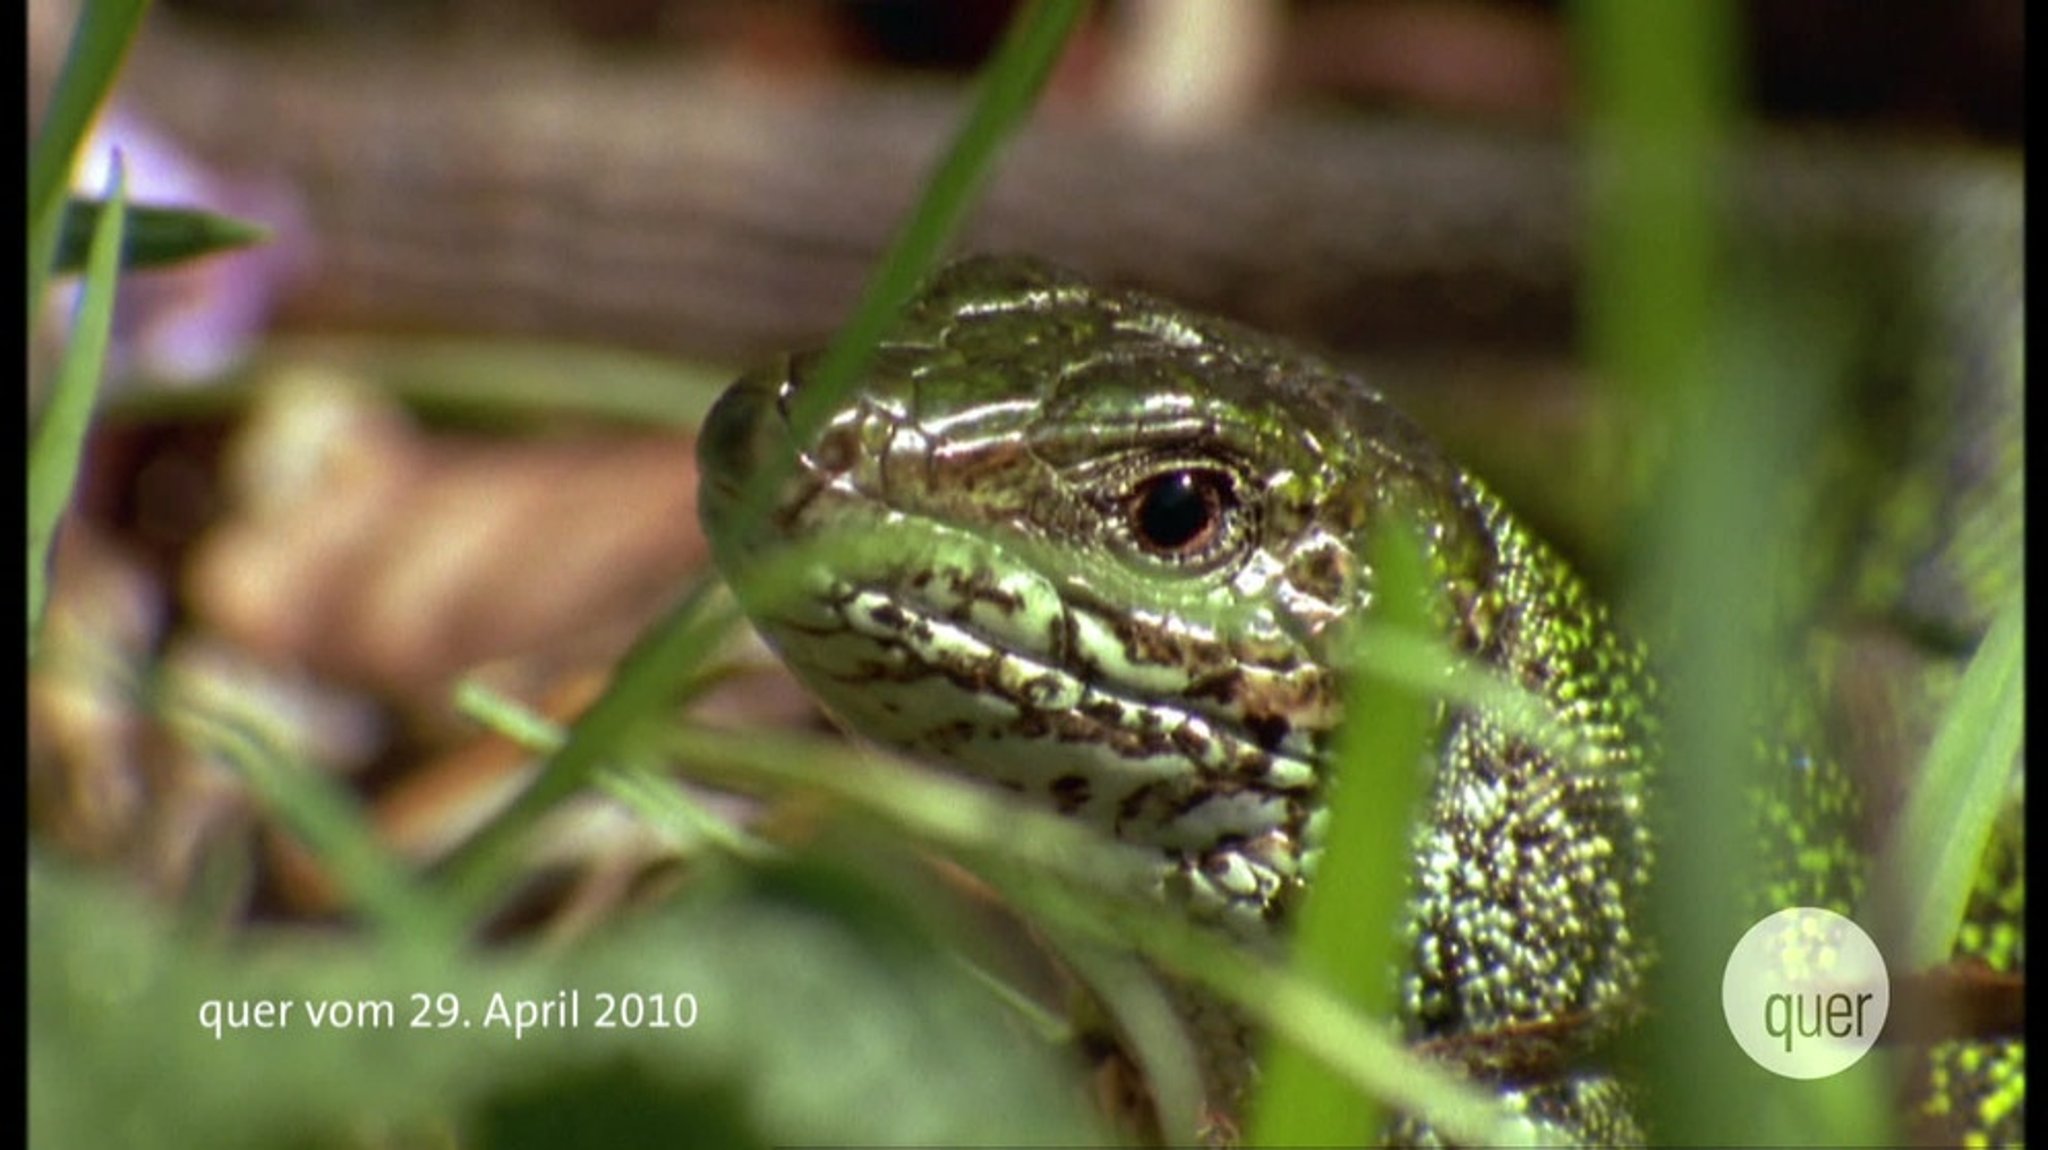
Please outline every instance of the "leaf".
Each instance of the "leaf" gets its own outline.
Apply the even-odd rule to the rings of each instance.
[[[108,209],[100,216],[92,239],[84,290],[53,394],[36,427],[29,455],[28,567],[30,650],[32,656],[47,598],[50,555],[57,527],[70,502],[101,378],[110,331],[125,216],[125,178],[118,154],[109,179]]]
[[[1297,924],[1295,968],[1344,994],[1366,1017],[1389,1018],[1398,1015],[1398,940],[1412,862],[1411,827],[1421,812],[1430,748],[1431,696],[1412,683],[1442,678],[1443,656],[1428,649],[1417,652],[1409,680],[1370,672],[1353,676],[1334,770],[1341,781],[1330,802],[1331,837],[1317,866],[1316,888],[1306,901]],[[1251,1107],[1253,1145],[1361,1144],[1379,1137],[1385,1116],[1376,1100],[1329,1065],[1292,1046],[1278,1046],[1263,1060],[1260,1092]],[[1416,634],[1428,633],[1429,574],[1416,531],[1397,517],[1397,528],[1380,532],[1374,566],[1381,574],[1385,624]]]
[[[162,268],[223,251],[265,242],[270,232],[261,225],[202,210],[139,204],[129,206],[129,221],[120,262],[124,269]],[[73,196],[65,204],[52,271],[60,275],[78,272],[85,264],[89,241],[105,207],[102,200]]]
[[[1947,960],[1967,905],[1975,873],[2007,794],[2024,730],[2023,599],[2015,596],[2005,607],[1978,648],[1930,746],[1895,833],[1887,866],[1907,894],[1908,948],[1903,962],[1912,969]]]

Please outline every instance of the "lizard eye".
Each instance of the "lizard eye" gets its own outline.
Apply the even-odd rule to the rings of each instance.
[[[1220,545],[1237,534],[1235,523],[1241,509],[1234,479],[1228,472],[1207,468],[1178,468],[1150,476],[1134,486],[1127,498],[1125,507],[1130,534],[1141,550],[1155,557],[1178,562],[1197,562],[1215,555]]]

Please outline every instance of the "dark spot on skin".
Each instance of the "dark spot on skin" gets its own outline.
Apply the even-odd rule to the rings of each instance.
[[[1105,618],[1111,629],[1124,648],[1126,660],[1137,665],[1157,665],[1176,662],[1177,648],[1162,638],[1154,629],[1138,625],[1128,619],[1110,615]]]
[[[1050,620],[1048,627],[1048,648],[1052,660],[1055,664],[1075,669],[1081,647],[1075,622],[1070,612],[1061,611]]]
[[[1182,693],[1187,697],[1197,699],[1212,699],[1220,703],[1227,704],[1234,702],[1242,688],[1244,675],[1239,667],[1227,667],[1205,673],[1194,679]]]
[[[1123,717],[1123,711],[1116,703],[1107,701],[1091,701],[1078,708],[1079,713],[1104,726],[1116,727]]]
[[[1118,641],[1128,662],[1138,665],[1169,666],[1180,669],[1191,669],[1230,666],[1237,660],[1238,655],[1217,642],[1171,633],[1165,629],[1147,626],[1133,620],[1124,608],[1077,587],[1065,588],[1068,609],[1085,611],[1096,617]]]
[[[1242,841],[1234,835],[1219,840],[1216,846],[1202,856],[1201,865],[1206,872],[1214,876],[1221,877],[1230,874],[1232,861],[1238,853]]]
[[[885,603],[872,607],[869,612],[870,619],[876,624],[891,630],[903,630],[909,621],[909,616],[899,606]]]
[[[1063,689],[1062,679],[1053,675],[1045,675],[1032,680],[1024,686],[1025,702],[1033,706],[1042,707],[1058,699]]]
[[[1248,715],[1245,720],[1246,727],[1260,747],[1265,751],[1272,752],[1278,749],[1291,732],[1291,726],[1285,717],[1278,715]]]
[[[1118,805],[1118,825],[1137,818],[1143,813],[1159,784],[1155,783],[1148,783],[1127,795]]]
[[[971,721],[959,720],[929,729],[923,739],[924,745],[934,750],[954,754],[959,748],[973,744],[981,732]]]
[[[1173,800],[1168,809],[1171,816],[1177,819],[1194,812],[1214,799],[1223,798],[1241,794],[1253,788],[1246,787],[1241,780],[1234,780],[1226,776],[1213,780],[1207,787],[1191,788]]]
[[[956,573],[949,577],[950,590],[961,602],[947,614],[956,621],[968,621],[975,604],[984,604],[1012,618],[1023,606],[1022,596],[999,587],[992,571],[978,569],[964,577]]]
[[[809,454],[812,462],[818,469],[831,473],[843,473],[851,469],[861,456],[858,438],[852,427],[833,427],[822,436]]]
[[[1051,786],[1051,794],[1060,813],[1071,814],[1083,807],[1089,800],[1091,793],[1091,782],[1082,775],[1069,774],[1056,779]]]

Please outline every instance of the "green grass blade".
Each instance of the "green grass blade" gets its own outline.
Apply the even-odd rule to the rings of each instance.
[[[167,267],[218,252],[265,242],[270,231],[261,225],[202,210],[131,203],[128,208],[128,223],[121,264],[125,270]],[[101,200],[72,196],[65,203],[52,272],[60,276],[81,270],[85,263],[89,241],[105,208]]]
[[[681,696],[684,687],[736,619],[729,600],[711,594],[712,584],[700,584],[674,609],[647,631],[622,660],[611,685],[576,722],[532,782],[450,856],[443,866],[441,887],[466,919],[483,915],[516,866],[516,851],[527,830],[558,803],[593,782],[600,768],[624,756],[631,736],[648,720]]]
[[[47,598],[50,555],[57,528],[72,496],[94,407],[109,338],[125,216],[125,180],[119,156],[115,157],[107,198],[108,210],[102,214],[92,240],[84,288],[55,389],[37,425],[30,447],[28,483],[28,563],[30,652],[33,656]]]
[[[278,822],[310,850],[344,894],[345,905],[362,912],[388,941],[452,949],[461,936],[461,919],[449,914],[420,888],[405,865],[380,840],[360,808],[351,797],[265,731],[263,722],[191,699],[165,708],[174,730],[193,748],[231,767]]]
[[[1770,1141],[1759,1108],[1728,1104],[1758,1078],[1725,1029],[1719,976],[1744,927],[1743,893],[1757,878],[1742,840],[1750,754],[1744,724],[1761,703],[1750,659],[1765,630],[1753,561],[1771,536],[1745,514],[1769,503],[1771,454],[1719,456],[1771,424],[1721,386],[1725,381],[1709,351],[1723,333],[1717,306],[1727,290],[1717,182],[1734,116],[1736,14],[1729,4],[1639,5],[1620,0],[1589,0],[1578,9],[1591,89],[1586,342],[1599,379],[1636,403],[1660,468],[1658,501],[1644,512],[1654,533],[1638,598],[1670,638],[1663,673],[1686,684],[1669,699],[1656,815],[1657,865],[1646,914],[1660,960],[1649,973],[1650,1018],[1631,1042],[1645,1069],[1651,1138],[1681,1144],[1739,1145]]]
[[[1638,5],[1625,0],[1581,0],[1574,29],[1581,37],[1591,93],[1588,121],[1589,157],[1585,343],[1602,382],[1633,396],[1670,421],[1679,415],[1671,401],[1703,386],[1706,365],[1699,351],[1712,323],[1720,259],[1717,183],[1707,174],[1728,169],[1719,162],[1733,118],[1733,56],[1737,25],[1732,5],[1720,2],[1668,6]]]
[[[33,327],[57,242],[64,187],[70,175],[73,160],[96,111],[105,99],[147,6],[147,0],[86,0],[75,24],[75,32],[41,126],[30,149],[28,212],[29,257],[28,276],[28,324]]]
[[[600,772],[598,782],[602,789],[652,826],[663,830],[674,848],[685,851],[702,842],[743,858],[762,861],[778,856],[776,848],[705,810],[652,766],[637,763]],[[566,741],[566,733],[557,725],[475,680],[466,680],[457,687],[456,710],[533,753],[552,754]]]
[[[1659,866],[1646,914],[1660,959],[1649,975],[1649,1017],[1629,1052],[1644,1063],[1650,1137],[1679,1144],[1884,1144],[1889,1138],[1880,1059],[1825,1081],[1797,1082],[1770,1074],[1747,1060],[1731,1038],[1721,1002],[1721,978],[1734,943],[1758,915],[1753,899],[1764,877],[1753,834],[1752,796],[1766,792],[1756,742],[1757,717],[1768,713],[1766,686],[1785,671],[1793,558],[1811,551],[1792,503],[1848,368],[1857,314],[1820,268],[1732,248],[1722,224],[1728,144],[1736,129],[1738,15],[1729,4],[1643,5],[1603,0],[1582,6],[1592,80],[1593,194],[1588,236],[1588,335],[1598,375],[1655,417],[1644,436],[1664,463],[1657,502],[1644,510],[1649,562],[1636,602],[1666,635],[1664,741],[1656,815]],[[1738,254],[1766,257],[1756,265],[1733,263]]]
[[[827,348],[819,367],[791,407],[791,440],[766,461],[743,493],[735,517],[745,522],[761,517],[795,461],[794,442],[807,442],[858,377],[877,342],[933,264],[971,206],[997,151],[1028,115],[1067,38],[1087,5],[1085,0],[1035,0],[1019,13],[983,74],[967,118],[931,176],[917,205],[896,233],[849,319]]]
[[[1354,674],[1335,760],[1336,779],[1329,810],[1331,836],[1317,869],[1315,889],[1300,912],[1293,944],[1295,968],[1346,997],[1366,1018],[1393,1018],[1398,1012],[1398,932],[1413,867],[1411,830],[1424,790],[1432,699],[1406,683],[1374,673]],[[1250,1106],[1252,1146],[1361,1145],[1378,1139],[1386,1116],[1378,1103],[1344,1076],[1298,1047],[1282,1044],[1263,1057],[1259,1092]],[[1384,626],[1426,634],[1429,579],[1421,546],[1411,529],[1380,531],[1373,569],[1380,573]],[[1415,677],[1427,677],[1429,663],[1441,668],[1443,659],[1424,650]]]
[[[1346,666],[1350,674],[1376,676],[1407,689],[1489,717],[1501,730],[1563,760],[1592,766],[1591,749],[1540,695],[1474,656],[1446,649],[1436,637],[1418,628],[1389,625],[1383,620],[1369,619],[1354,625],[1357,633]]]
[[[2016,597],[2005,606],[1973,656],[1930,747],[1894,834],[1884,871],[1904,896],[1908,940],[1903,963],[1913,969],[1944,962],[1950,955],[1980,860],[2009,788],[2024,729],[2023,599]]]

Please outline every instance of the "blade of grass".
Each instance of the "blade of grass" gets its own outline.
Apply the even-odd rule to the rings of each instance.
[[[189,701],[167,704],[163,711],[174,729],[190,746],[232,767],[284,827],[315,854],[321,866],[388,941],[452,950],[460,936],[460,920],[420,888],[405,867],[379,839],[357,804],[340,789],[265,733],[261,724],[217,708]]]
[[[1741,928],[1744,808],[1747,748],[1739,733],[1756,703],[1742,674],[1748,645],[1761,638],[1760,620],[1740,589],[1755,573],[1727,539],[1756,537],[1739,498],[1755,486],[1727,480],[1758,478],[1754,467],[1719,474],[1713,454],[1750,426],[1739,403],[1717,402],[1712,347],[1723,240],[1713,179],[1733,117],[1735,12],[1725,3],[1643,7],[1620,0],[1586,0],[1578,11],[1592,87],[1586,341],[1601,381],[1634,400],[1663,462],[1659,501],[1646,512],[1658,531],[1639,598],[1679,606],[1660,616],[1672,641],[1664,672],[1687,683],[1670,705],[1656,824],[1660,850],[1647,913],[1660,960],[1649,976],[1650,1017],[1635,1045],[1647,1068],[1651,1137],[1680,1143],[1752,1144],[1767,1141],[1754,1108],[1729,1106],[1745,1069],[1720,1017],[1720,969]]]
[[[650,765],[637,764],[600,771],[599,784],[606,792],[628,806],[651,825],[664,829],[673,845],[683,850],[697,843],[706,843],[743,859],[766,860],[781,854],[774,845],[746,833],[699,805]],[[456,710],[534,753],[555,753],[568,737],[562,728],[476,681],[466,680],[457,687]]]
[[[708,658],[737,615],[729,601],[712,594],[712,584],[699,584],[665,617],[644,633],[623,659],[610,686],[571,727],[566,738],[529,785],[449,856],[439,869],[443,893],[469,920],[481,917],[517,865],[517,849],[527,830],[556,804],[591,783],[600,767],[623,756],[633,733],[679,695],[685,683]]]
[[[130,203],[120,266],[127,270],[169,266],[211,254],[264,242],[270,236],[267,227],[204,210]],[[59,275],[74,273],[84,267],[89,241],[106,206],[101,200],[74,196],[66,200],[52,272]]]
[[[1882,1143],[1887,1134],[1876,1063],[1830,1080],[1797,1083],[1766,1073],[1739,1054],[1724,1018],[1719,986],[1733,944],[1754,917],[1753,894],[1762,889],[1748,796],[1764,792],[1754,724],[1766,712],[1763,686],[1782,670],[1785,575],[1805,544],[1786,497],[1800,484],[1802,455],[1818,441],[1848,357],[1851,315],[1823,281],[1826,270],[1796,264],[1733,279],[1722,221],[1728,139],[1735,123],[1736,13],[1728,3],[1660,6],[1589,0],[1582,13],[1594,94],[1587,338],[1601,379],[1637,401],[1664,462],[1657,501],[1646,510],[1652,543],[1637,602],[1668,636],[1666,738],[1656,811],[1659,868],[1647,913],[1660,963],[1649,972],[1649,1018],[1633,1045],[1647,1069],[1650,1136],[1686,1145]]]
[[[2023,598],[2015,597],[2005,606],[1977,650],[1931,744],[1893,836],[1883,868],[1902,898],[1908,939],[1902,962],[1911,969],[1947,961],[1967,904],[1976,871],[2010,785],[2023,733]]]
[[[1576,762],[1586,769],[1601,769],[1588,748],[1541,696],[1476,657],[1446,649],[1438,639],[1421,629],[1370,619],[1356,624],[1347,669],[1350,674],[1376,676],[1411,693],[1423,694],[1486,716],[1504,731],[1563,760]]]
[[[118,154],[109,177],[108,210],[102,214],[93,237],[81,300],[53,393],[39,420],[30,445],[28,476],[28,527],[29,655],[33,657],[47,598],[50,555],[58,525],[72,497],[87,431],[91,422],[109,339],[125,217],[125,178]]]
[[[1713,339],[1716,369],[1697,389],[1671,398],[1687,432],[1674,442],[1649,547],[1651,574],[1670,623],[1661,668],[1666,677],[1665,746],[1656,812],[1658,867],[1647,913],[1661,959],[1649,974],[1651,1015],[1638,1036],[1647,1066],[1652,1138],[1686,1144],[1738,1145],[1885,1144],[1881,1103],[1871,1095],[1874,1065],[1828,1079],[1802,1081],[1779,1077],[1752,1063],[1735,1042],[1725,1014],[1722,985],[1726,964],[1743,931],[1775,907],[1758,907],[1772,873],[1759,848],[1755,802],[1777,792],[1757,740],[1786,737],[1758,726],[1778,714],[1768,689],[1801,657],[1780,610],[1787,558],[1799,555],[1801,521],[1783,494],[1798,484],[1800,451],[1820,436],[1849,345],[1847,328],[1826,318],[1830,301],[1745,283],[1731,292]],[[1860,1106],[1840,1101],[1862,1093]]]
[[[790,436],[763,464],[741,496],[735,518],[744,522],[761,518],[796,461],[796,444],[808,442],[855,382],[884,332],[932,265],[972,205],[997,151],[1029,114],[1070,33],[1086,6],[1086,0],[1035,0],[1018,13],[980,79],[966,119],[928,181],[915,208],[894,236],[848,321],[829,344],[816,372],[797,396],[789,413]]]
[[[28,325],[33,330],[58,238],[64,187],[84,134],[112,84],[145,10],[147,0],[86,0],[74,28],[74,34],[43,120],[30,151],[28,190]]]
[[[1329,814],[1330,837],[1317,868],[1315,888],[1300,912],[1293,943],[1295,968],[1345,997],[1365,1018],[1397,1017],[1400,923],[1413,867],[1411,830],[1424,792],[1433,696],[1384,675],[1355,673],[1337,746]],[[1261,1057],[1261,1081],[1250,1107],[1250,1145],[1273,1146],[1364,1144],[1379,1139],[1386,1117],[1376,1099],[1301,1047],[1282,1044]],[[1397,520],[1377,537],[1373,568],[1379,574],[1380,622],[1388,629],[1427,634],[1429,579],[1421,545],[1411,529]],[[1427,678],[1432,664],[1440,681],[1444,659],[1435,651],[1423,651],[1410,675]]]
[[[1158,1121],[1163,1146],[1200,1146],[1203,1093],[1199,1058],[1166,987],[1130,947],[1119,942],[1106,943],[1098,936],[1063,929],[1056,915],[1036,914],[1034,923],[1063,961],[1109,1014],[1144,1083]],[[996,880],[1006,891],[1024,879],[1013,878],[1007,883]]]

